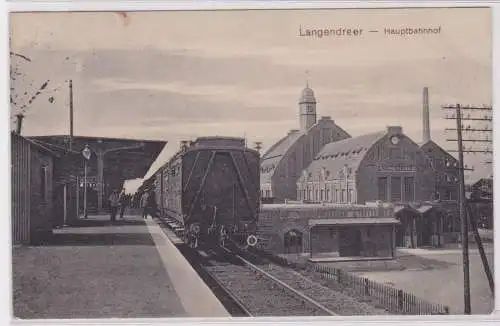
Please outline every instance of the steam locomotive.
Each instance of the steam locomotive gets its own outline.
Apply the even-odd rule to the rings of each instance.
[[[256,234],[258,216],[260,204],[260,154],[255,150],[247,148],[244,139],[229,137],[201,137],[191,142],[182,142],[181,149],[163,166],[154,175],[155,180],[154,189],[162,216],[177,220],[184,228],[183,240],[193,248],[223,244],[230,238],[234,243],[255,245],[257,241]]]

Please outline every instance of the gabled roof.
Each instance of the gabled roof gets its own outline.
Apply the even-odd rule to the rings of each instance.
[[[428,147],[431,146],[438,149],[439,150],[444,153],[447,157],[455,162],[458,162],[458,160],[452,155],[447,151],[440,146],[435,142],[432,140],[427,140],[429,141],[419,143],[418,145],[422,150],[424,147]],[[426,151],[423,152],[425,153],[423,154],[428,155]]]
[[[267,151],[263,156],[261,160],[261,168],[260,183],[266,183],[270,182],[275,169],[278,166],[281,159],[304,134],[296,130],[292,131],[286,136],[280,140]]]
[[[366,152],[379,140],[386,135],[387,131],[382,131],[380,132],[372,133],[352,138],[348,138],[343,140],[326,144],[306,170],[305,173],[312,173],[316,171],[320,171],[323,168],[330,173],[337,174],[346,167],[355,170],[364,157]],[[304,179],[303,175],[300,179]]]
[[[285,154],[289,148],[293,146],[293,145],[303,134],[296,130],[292,130],[294,131],[290,131],[288,135],[282,138],[271,147],[266,152],[262,157],[261,162],[262,160],[262,166],[271,164],[277,160],[279,163],[279,158]]]
[[[473,184],[472,183],[472,187],[475,188],[483,186],[491,188],[493,188],[493,178],[482,178],[478,180]]]

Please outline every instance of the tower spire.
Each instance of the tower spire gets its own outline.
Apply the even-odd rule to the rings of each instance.
[[[309,83],[306,77],[306,86],[303,90],[299,102],[300,129],[303,132],[308,132],[309,128],[316,124],[316,105],[317,101],[314,95],[314,91],[309,87]],[[306,70],[306,75],[308,72]]]
[[[306,88],[309,88],[309,72],[307,69],[305,72],[306,86]]]

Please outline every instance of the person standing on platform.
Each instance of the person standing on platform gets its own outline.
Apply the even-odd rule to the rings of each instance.
[[[149,200],[148,199],[149,195],[147,191],[145,191],[142,196],[140,202],[140,206],[142,210],[142,215],[143,219],[145,219],[147,218],[148,210],[148,204]]]
[[[154,191],[150,191],[148,198],[148,205],[147,203],[149,213],[150,214],[152,219],[156,217],[157,217],[158,210],[158,206],[156,201],[156,197]]]
[[[117,189],[115,189],[111,194],[108,200],[109,200],[110,210],[111,217],[111,221],[115,221],[116,219],[116,215],[118,210],[119,204],[119,195]]]
[[[119,201],[120,215],[120,219],[122,219],[124,218],[124,214],[127,204],[127,196],[125,193],[125,189],[122,189],[122,190],[119,195]]]

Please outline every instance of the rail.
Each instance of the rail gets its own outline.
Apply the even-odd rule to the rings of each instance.
[[[227,252],[235,256],[236,257],[248,266],[254,270],[258,272],[287,290],[293,293],[297,296],[323,311],[328,314],[336,316],[337,314],[311,298],[298,291],[284,282],[273,276],[257,266],[253,264],[238,254],[234,253],[226,248],[222,248]]]
[[[379,283],[343,270],[342,269],[309,263],[305,264],[289,261],[288,259],[260,250],[252,249],[257,254],[281,266],[294,269],[311,279],[333,290],[339,290],[343,292],[348,293],[354,297],[364,300],[368,299],[377,305],[383,306],[388,312],[398,314],[437,315],[445,315],[449,314],[449,307],[441,304],[428,302],[412,294],[385,284]]]
[[[233,294],[231,290],[230,290],[221,283],[213,273],[205,269],[205,271],[211,278],[211,279],[221,291],[225,292],[224,293],[233,303],[235,305],[248,317],[253,317],[253,315],[237,297]]]
[[[173,235],[177,236],[171,226],[164,217],[160,217],[156,220],[162,230],[173,243],[176,244],[177,248],[195,270],[202,279],[211,289],[229,313],[233,315],[239,315],[241,314],[246,317],[254,317],[237,297],[218,280],[216,276],[201,265],[199,260],[197,257],[193,257],[193,252],[191,248],[188,248],[186,244],[180,238],[178,242],[171,238]]]

